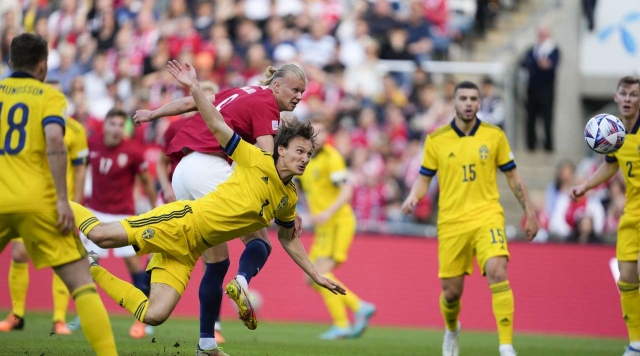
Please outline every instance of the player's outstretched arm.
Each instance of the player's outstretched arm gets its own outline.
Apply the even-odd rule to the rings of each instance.
[[[193,97],[189,96],[178,99],[172,101],[155,110],[137,110],[133,117],[134,123],[139,126],[144,122],[150,122],[162,117],[178,115],[197,110],[197,106]],[[208,98],[212,103],[215,99],[215,94],[209,96]]]
[[[319,274],[310,260],[300,239],[293,237],[293,228],[286,228],[278,225],[278,238],[280,243],[290,257],[315,283],[327,289],[335,294],[345,295],[346,293],[344,288],[335,282]]]
[[[403,203],[401,207],[402,211],[407,214],[412,214],[413,209],[422,198],[423,198],[427,191],[432,178],[431,176],[427,176],[420,174],[417,179],[414,183],[409,194]]]
[[[208,99],[200,87],[195,70],[188,62],[184,66],[177,61],[173,61],[169,61],[167,67],[170,74],[179,82],[189,88],[197,106],[199,111],[208,127],[214,135],[222,147],[226,147],[235,132],[227,125],[220,113]]]
[[[69,233],[74,227],[74,216],[69,204],[68,198],[67,183],[66,177],[68,160],[67,149],[64,140],[63,126],[56,124],[47,124],[44,128],[46,143],[46,152],[56,191],[57,197],[57,201],[58,221],[57,226],[61,233],[65,235]]]
[[[535,237],[539,228],[538,226],[536,213],[530,201],[528,192],[524,183],[516,168],[515,168],[505,172],[505,173],[509,186],[525,212],[526,217],[526,221],[524,229],[525,231],[525,236],[528,241],[532,241]]]
[[[617,161],[611,162],[606,161],[602,162],[597,171],[583,183],[575,186],[571,187],[570,192],[570,196],[574,201],[578,198],[582,196],[589,190],[609,180],[617,172],[619,168],[619,164]]]

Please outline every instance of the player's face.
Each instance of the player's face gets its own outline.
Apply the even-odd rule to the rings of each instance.
[[[321,123],[313,123],[312,125],[314,132],[316,135],[315,140],[315,144],[318,148],[323,146],[328,136],[328,133],[325,127],[326,126]]]
[[[631,119],[638,117],[638,112],[640,109],[640,85],[636,84],[629,85],[623,84],[618,89],[614,95],[614,100],[617,104],[620,113],[624,118]]]
[[[280,111],[293,111],[302,99],[302,95],[306,89],[306,82],[300,78],[294,75],[287,75],[286,77],[278,78],[274,84],[275,94],[278,105]]]
[[[296,137],[291,140],[286,148],[282,146],[278,146],[278,152],[286,169],[287,169],[295,175],[302,175],[306,167],[309,162],[313,152],[313,146],[310,140],[300,137]]]
[[[124,134],[125,118],[120,116],[114,116],[104,121],[104,141],[107,146],[117,146],[123,140]]]
[[[475,117],[479,109],[480,103],[479,92],[475,89],[470,89],[460,88],[455,94],[454,100],[454,104],[456,112],[456,116],[460,119],[466,122],[472,121]]]

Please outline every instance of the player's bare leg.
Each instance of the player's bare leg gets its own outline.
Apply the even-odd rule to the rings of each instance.
[[[55,272],[63,281],[71,293],[73,299],[74,299],[83,332],[86,338],[98,355],[117,355],[116,347],[109,318],[105,308],[98,294],[89,272],[89,262],[86,258],[82,258],[73,262],[53,268]]]
[[[22,330],[24,327],[24,319],[26,298],[29,282],[29,257],[23,242],[11,241],[12,255],[12,259],[9,274],[9,287],[12,306],[12,310],[5,320],[0,321],[0,332],[6,332],[14,330]]]
[[[142,259],[138,256],[131,256],[123,258],[128,271],[132,278],[133,285],[147,295],[150,293],[150,277],[145,271],[146,264],[144,266]],[[147,325],[137,320],[135,320],[129,331],[130,337],[137,339],[141,339],[145,337],[147,333]],[[148,329],[152,330],[151,325]]]
[[[501,356],[516,356],[513,346],[513,331],[514,299],[513,294],[508,280],[507,273],[508,258],[505,255],[489,258],[485,264],[485,272],[492,294],[492,306],[498,330],[499,340],[499,351]]]
[[[223,293],[222,285],[230,264],[228,247],[227,243],[223,243],[205,250],[202,256],[205,266],[205,271],[200,284],[199,290],[200,312],[200,330],[199,351],[205,352],[215,348],[217,344],[223,344],[225,340],[221,332],[221,326],[219,320],[220,310],[222,301]]]
[[[639,267],[637,261],[618,261],[620,275],[618,283],[618,287],[620,292],[621,303],[625,322],[627,326],[629,337],[629,345],[623,356],[640,356],[640,303],[639,284],[638,282],[640,274]]]
[[[464,275],[448,278],[441,278],[442,292],[440,300],[440,308],[446,325],[446,329],[443,341],[442,352],[442,356],[459,356],[459,342],[460,324],[458,317],[461,307],[460,299],[462,295],[464,287]]]
[[[251,235],[240,237],[245,245],[245,249],[240,258],[238,273],[234,280],[228,283],[225,289],[225,293],[237,304],[239,317],[250,330],[256,330],[258,322],[253,307],[251,303],[254,299],[251,295],[248,288],[248,284],[253,277],[263,268],[271,251],[271,244],[266,229],[264,228],[255,232]]]

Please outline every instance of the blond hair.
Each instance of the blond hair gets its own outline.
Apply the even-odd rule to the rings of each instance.
[[[212,91],[214,93],[212,94],[217,94],[219,92],[219,88],[218,84],[215,83],[210,81],[204,81],[200,83],[200,86],[203,91],[207,90],[207,89]]]
[[[284,77],[290,74],[296,76],[305,82],[306,82],[306,76],[303,70],[299,67],[294,64],[285,64],[277,69],[275,67],[271,66],[268,67],[263,74],[266,79],[260,81],[260,85],[270,85],[275,79],[279,78]]]

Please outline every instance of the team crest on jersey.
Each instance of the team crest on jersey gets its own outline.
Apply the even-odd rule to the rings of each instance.
[[[154,229],[150,228],[145,229],[142,234],[142,239],[146,240],[154,237],[155,233]]]
[[[284,196],[281,200],[276,209],[276,213],[286,206],[288,203],[288,196]]]
[[[125,153],[120,153],[117,158],[117,162],[118,166],[122,168],[122,167],[126,166],[126,165],[128,161],[128,155]]]
[[[487,146],[486,145],[482,145],[479,149],[479,154],[480,158],[482,161],[486,161],[489,157],[489,150]]]

